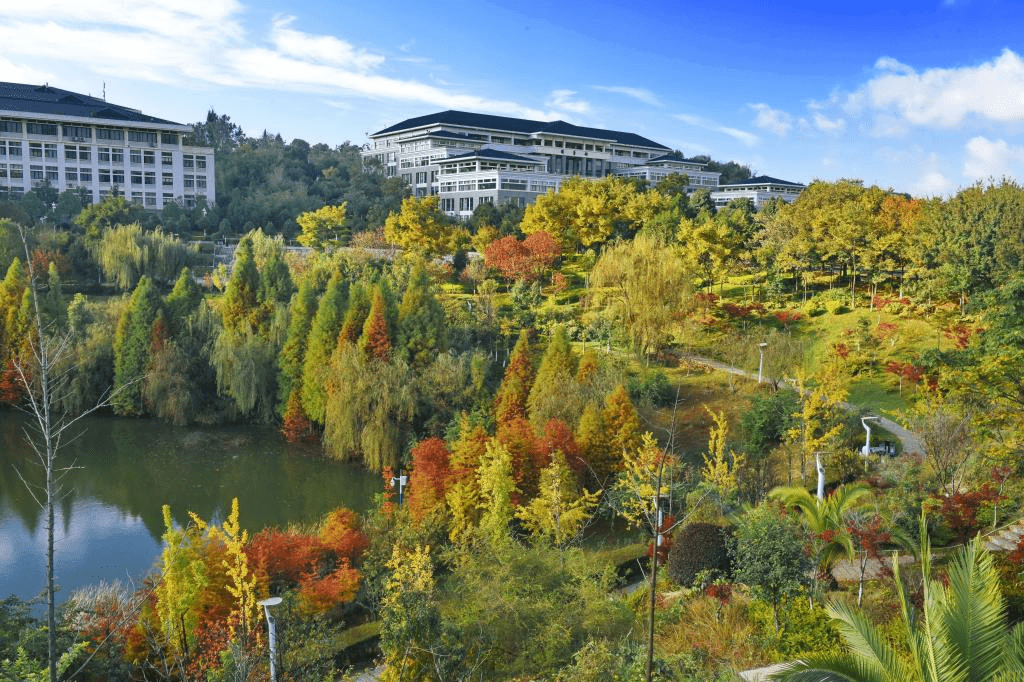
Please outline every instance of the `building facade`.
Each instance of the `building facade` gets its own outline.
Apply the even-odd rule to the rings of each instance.
[[[513,202],[521,206],[532,203],[538,195],[557,190],[568,177],[600,178],[610,175],[643,178],[654,184],[675,172],[688,175],[691,188],[717,188],[719,173],[705,171],[703,163],[673,155],[669,148],[636,134],[577,126],[561,121],[547,122],[455,111],[447,111],[407,120],[372,134],[362,153],[365,166],[378,168],[389,177],[400,177],[409,184],[414,196],[438,195],[440,208],[449,215],[467,219],[479,204]]]
[[[79,189],[93,203],[117,193],[147,209],[158,210],[173,202],[192,208],[201,196],[211,205],[215,199],[214,156],[211,148],[185,146],[184,135],[192,132],[192,127],[144,115],[138,110],[109,103],[101,99],[48,86],[0,83],[0,198],[19,198],[31,189],[47,183],[60,192]]]
[[[789,203],[793,203],[807,185],[777,179],[767,176],[757,176],[739,182],[720,185],[717,191],[711,192],[711,198],[717,207],[721,208],[733,200],[741,198],[750,199],[758,210],[771,199],[778,197]]]

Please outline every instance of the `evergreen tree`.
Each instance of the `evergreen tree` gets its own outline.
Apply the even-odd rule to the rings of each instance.
[[[554,330],[537,372],[536,378],[530,391],[527,403],[530,421],[539,432],[550,419],[561,419],[567,422],[575,422],[578,412],[573,400],[566,400],[572,391],[566,390],[573,386],[576,372],[576,360],[564,328],[559,325]]]
[[[445,348],[445,321],[443,308],[431,291],[429,278],[422,266],[417,266],[413,271],[399,309],[399,341],[413,366],[420,367],[430,363],[434,357]]]
[[[113,404],[115,412],[126,415],[138,415],[143,413],[143,376],[149,364],[152,328],[160,311],[161,303],[160,297],[149,276],[142,276],[119,320],[114,342],[115,378]]]
[[[602,414],[602,420],[607,436],[607,444],[611,457],[620,461],[623,453],[635,451],[640,445],[641,437],[639,417],[625,387],[620,384],[612,393],[607,396]]]
[[[186,267],[182,269],[180,274],[172,290],[165,299],[164,305],[172,336],[176,337],[182,332],[186,319],[196,311],[202,299],[202,292],[193,277],[190,269]]]
[[[336,347],[346,301],[347,285],[340,272],[336,272],[329,281],[325,293],[321,298],[310,327],[303,363],[301,397],[303,407],[311,420],[320,424],[324,424],[324,407],[326,402],[325,377],[332,354]]]
[[[584,409],[578,424],[575,436],[580,458],[584,461],[586,469],[585,479],[594,487],[603,487],[607,484],[615,470],[615,461],[608,443],[608,437],[603,420],[601,408],[594,402],[589,402]]]
[[[259,275],[253,255],[252,240],[247,236],[242,238],[237,248],[230,278],[221,305],[221,311],[225,331],[232,333],[239,333],[247,331],[264,332],[269,319],[270,308],[262,303],[260,296],[261,285]]]
[[[305,277],[298,290],[293,296],[289,308],[289,323],[287,335],[279,359],[279,402],[286,410],[290,408],[291,394],[296,392],[297,408],[301,410],[301,400],[298,392],[301,391],[303,370],[310,330],[317,307],[316,293],[310,277]]]
[[[369,313],[371,301],[370,290],[368,286],[364,281],[360,280],[351,285],[348,306],[345,314],[338,340],[338,344],[345,343],[356,344],[362,331],[363,326]]]
[[[498,423],[502,423],[515,418],[526,418],[527,401],[533,382],[534,372],[529,341],[529,330],[523,329],[520,334],[512,353],[501,384],[497,392],[495,402],[495,415]]]
[[[384,361],[390,358],[393,345],[392,339],[393,335],[392,328],[387,313],[387,301],[385,297],[385,291],[383,285],[378,285],[371,307],[358,342],[358,346],[369,358]]]

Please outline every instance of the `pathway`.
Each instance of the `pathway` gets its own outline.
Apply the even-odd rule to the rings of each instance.
[[[914,434],[890,419],[879,415],[876,421],[883,428],[900,440],[903,454],[910,454],[914,453],[923,454],[923,446],[921,440]],[[745,370],[702,356],[690,353],[681,353],[680,359],[753,380],[757,380],[757,373]],[[796,390],[791,379],[783,379],[775,382],[776,383]],[[845,402],[841,404],[847,411],[858,412],[861,408]],[[769,378],[763,378],[767,382],[776,381]]]

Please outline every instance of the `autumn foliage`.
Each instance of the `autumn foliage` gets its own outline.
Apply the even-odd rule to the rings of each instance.
[[[451,479],[450,454],[443,440],[435,436],[419,442],[411,451],[412,469],[408,491],[408,501],[410,513],[414,519],[421,520],[445,500],[445,493]]]
[[[557,241],[547,232],[542,231],[531,234],[521,242],[512,235],[494,241],[483,250],[486,265],[498,270],[505,279],[534,281],[544,274],[560,256],[561,250]]]

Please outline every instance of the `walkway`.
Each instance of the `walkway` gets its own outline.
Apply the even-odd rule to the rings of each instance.
[[[923,443],[917,436],[890,419],[879,415],[876,420],[879,425],[898,439],[901,443],[903,454],[924,454]],[[745,370],[699,355],[688,353],[681,353],[680,359],[753,380],[757,380],[757,373]],[[764,380],[796,390],[791,380],[785,379],[778,381],[765,377]],[[849,412],[859,412],[861,408],[845,402],[841,405]]]

